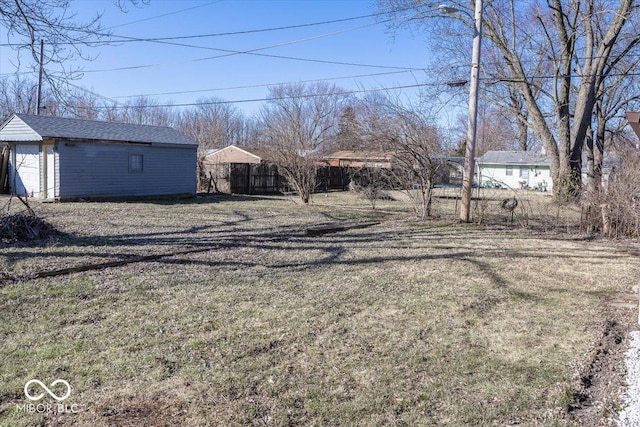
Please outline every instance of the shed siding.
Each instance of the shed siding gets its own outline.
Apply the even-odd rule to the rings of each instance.
[[[54,159],[55,173],[55,193],[54,193],[56,198],[59,197],[60,193],[60,164],[59,151],[58,144],[56,144],[54,148],[54,155],[55,161]]]
[[[37,198],[41,197],[41,187],[40,166],[41,162],[40,151],[40,145],[34,144],[21,144],[17,145],[12,145],[9,166],[9,183],[11,192],[18,195]]]
[[[59,198],[118,196],[140,196],[182,194],[194,194],[196,190],[196,145],[177,148],[161,147],[144,144],[110,144],[59,141],[58,146],[58,166],[57,171]],[[143,154],[143,170],[139,172],[129,171],[129,154]]]
[[[42,137],[21,120],[17,118],[15,118],[8,122],[4,127],[0,129],[0,140],[4,141],[15,142],[41,141]]]

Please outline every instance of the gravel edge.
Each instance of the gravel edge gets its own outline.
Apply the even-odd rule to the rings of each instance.
[[[628,386],[627,390],[622,394],[623,408],[619,415],[618,425],[621,427],[640,427],[640,331],[633,331],[629,333],[630,341],[629,349],[626,353],[627,382]]]

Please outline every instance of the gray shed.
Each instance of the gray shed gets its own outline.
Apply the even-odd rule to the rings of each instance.
[[[173,128],[22,114],[15,113],[0,125],[0,142],[7,142],[10,147],[9,186],[12,193],[41,199],[68,200],[83,198],[136,197],[171,195],[193,195],[196,190],[196,143]]]

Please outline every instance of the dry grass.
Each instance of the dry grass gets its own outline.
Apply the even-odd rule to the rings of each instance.
[[[437,208],[443,219],[422,224],[406,219],[408,210],[399,202],[381,201],[376,213],[366,208],[368,201],[355,201],[346,193],[332,193],[306,208],[283,198],[216,198],[175,203],[79,204],[41,205],[37,209],[67,235],[42,244],[0,247],[4,275],[15,278],[33,271],[144,254],[211,247],[209,251],[114,268],[36,280],[6,281],[0,289],[0,425],[191,425],[450,425],[571,424],[566,412],[578,377],[601,335],[603,326],[612,315],[605,304],[610,296],[634,285],[639,263],[624,244],[501,226],[510,218],[496,212],[492,227],[462,226],[445,220],[454,200],[439,199]],[[33,377],[48,383],[59,377],[68,380],[74,391],[65,403],[80,405],[78,414],[27,414],[16,409],[24,401],[23,384]],[[309,238],[301,231],[304,227],[338,220],[386,219],[380,226]],[[553,215],[529,220],[552,229]],[[549,202],[532,195],[529,204]]]

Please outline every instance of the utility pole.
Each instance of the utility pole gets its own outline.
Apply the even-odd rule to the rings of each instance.
[[[43,77],[43,47],[44,43],[42,39],[40,42],[40,50],[39,77],[37,90],[36,115],[40,115],[41,109],[41,97]]]
[[[483,0],[475,0],[475,31],[473,43],[472,62],[470,84],[469,107],[466,146],[464,165],[462,195],[460,217],[461,222],[471,222],[471,200],[474,177],[474,161],[477,130],[477,115],[479,84],[479,74],[481,49]]]

